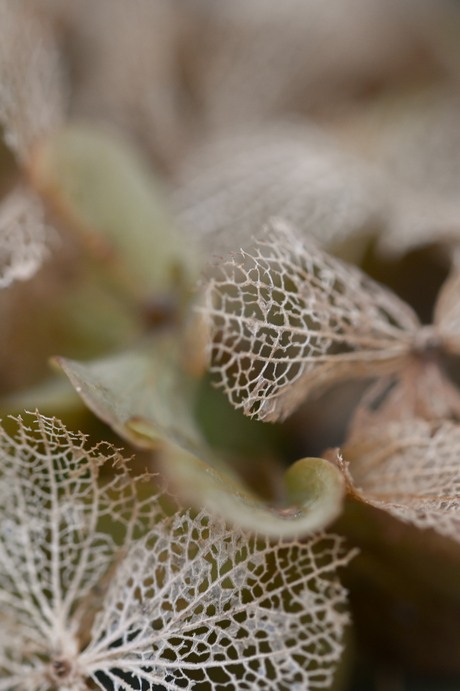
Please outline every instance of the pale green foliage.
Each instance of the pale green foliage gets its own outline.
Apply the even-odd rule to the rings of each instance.
[[[197,261],[192,248],[187,247],[177,232],[164,202],[161,182],[142,155],[121,138],[93,128],[68,124],[42,141],[36,152],[32,167],[32,180],[43,195],[58,207],[96,256],[100,255],[127,295],[132,295],[139,301],[153,295],[167,295],[179,286],[188,288],[197,278]]]
[[[225,461],[209,449],[193,419],[194,385],[178,363],[177,342],[170,334],[151,339],[135,350],[88,363],[82,363],[62,358],[58,361],[77,391],[91,410],[111,426],[119,434],[137,446],[159,449],[163,472],[170,478],[179,493],[195,506],[205,507],[214,515],[218,515],[248,530],[257,531],[276,537],[290,537],[307,534],[322,529],[336,518],[341,509],[344,492],[344,484],[338,469],[323,459],[300,459],[284,476],[284,503],[280,506],[266,501],[253,492]]]
[[[102,689],[126,690],[139,688],[141,678],[151,690],[159,683],[170,691],[181,689],[218,689],[223,682],[230,689],[296,689],[325,688],[331,681],[335,664],[342,651],[341,636],[348,617],[344,612],[345,592],[334,575],[335,568],[348,562],[349,557],[342,550],[340,537],[319,535],[306,544],[275,542],[231,529],[202,512],[194,517],[188,511],[167,515],[154,494],[141,501],[138,492],[148,477],[131,478],[118,452],[103,444],[87,451],[83,436],[69,433],[57,420],[35,415],[35,432],[18,419],[19,431],[14,439],[0,430],[1,496],[0,571],[0,690],[5,691],[24,689],[31,691],[86,689],[91,681]],[[115,463],[114,474],[100,477],[100,466],[109,459]]]

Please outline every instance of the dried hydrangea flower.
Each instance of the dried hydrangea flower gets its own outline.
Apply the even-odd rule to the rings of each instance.
[[[170,165],[179,151],[184,135],[184,111],[179,80],[179,36],[185,8],[177,9],[172,0],[133,0],[129,3],[100,0],[96,3],[86,0],[39,0],[49,14],[56,16],[61,25],[65,27],[67,40],[64,50],[78,70],[78,79],[73,79],[70,100],[71,115],[79,119],[110,122],[126,131],[133,133]]]
[[[6,144],[10,147],[25,170],[29,168],[34,147],[41,138],[53,131],[62,124],[65,108],[65,85],[59,53],[50,27],[40,13],[34,11],[31,2],[16,2],[12,0],[0,0],[0,124],[3,129]],[[16,280],[26,280],[32,277],[40,267],[48,252],[50,240],[50,232],[44,221],[44,210],[39,199],[24,186],[14,191],[0,203],[0,288],[6,287]]]
[[[379,167],[387,178],[388,208],[387,229],[381,236],[379,246],[384,252],[399,255],[428,243],[441,242],[458,242],[460,237],[460,211],[458,179],[460,172],[460,138],[458,128],[460,113],[460,103],[454,82],[450,84],[413,91],[387,95],[355,114],[346,133],[348,143],[353,142],[367,161]],[[452,20],[454,27],[458,22],[458,17]]]
[[[274,215],[280,216],[294,225],[303,236],[314,238],[326,246],[346,240],[349,236],[372,231],[384,215],[384,201],[380,192],[382,183],[377,172],[369,166],[341,149],[338,142],[311,123],[288,122],[266,125],[211,139],[193,151],[183,164],[177,187],[171,201],[176,210],[177,223],[182,232],[197,241],[205,254],[248,246],[256,229]]]
[[[266,238],[258,241],[253,253],[245,251],[219,264],[205,287],[203,302],[198,309],[210,327],[210,368],[234,406],[268,421],[286,417],[311,393],[348,378],[395,375],[399,377],[416,363],[429,366],[430,353],[458,352],[460,341],[455,297],[458,293],[458,272],[456,268],[441,292],[433,326],[422,326],[412,309],[391,292],[373,281],[356,267],[349,266],[296,235],[286,223],[275,219],[269,226]],[[453,410],[460,411],[460,399],[452,402]]]
[[[131,478],[118,452],[102,444],[87,451],[84,436],[71,434],[56,420],[36,415],[36,434],[19,419],[19,434],[13,438],[0,430],[0,494],[2,506],[0,540],[0,690],[40,691],[50,688],[76,691],[96,687],[123,690],[163,687],[169,691],[181,689],[251,689],[259,685],[273,689],[326,688],[330,683],[342,649],[341,636],[348,617],[344,610],[345,593],[334,572],[349,559],[337,536],[316,536],[306,543],[277,541],[274,545],[262,536],[251,537],[201,513],[194,516],[183,510],[167,516],[156,496],[138,497],[139,484],[149,478]],[[100,466],[109,459],[115,463],[115,474],[100,477]]]
[[[285,417],[315,388],[324,387],[341,379],[354,376],[369,376],[376,372],[397,371],[403,364],[419,326],[414,312],[389,291],[375,283],[356,267],[347,266],[310,243],[300,239],[283,221],[273,221],[265,240],[259,240],[253,253],[245,252],[220,264],[207,285],[204,304],[201,309],[212,328],[211,371],[218,375],[222,386],[235,407],[242,407],[246,414],[256,414],[261,419],[272,420]]]
[[[351,492],[362,500],[386,511],[406,522],[412,523],[421,528],[432,528],[439,533],[460,542],[460,467],[458,461],[460,438],[460,425],[449,421],[428,421],[414,418],[414,420],[396,421],[366,429],[362,436],[345,445],[342,452],[348,467],[342,466],[349,479]]]
[[[16,280],[27,280],[34,275],[48,254],[49,248],[50,233],[44,218],[44,209],[39,199],[29,189],[20,187],[15,190],[0,202],[0,288],[5,288]]]

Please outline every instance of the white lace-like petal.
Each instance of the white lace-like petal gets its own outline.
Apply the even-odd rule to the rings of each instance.
[[[384,202],[380,193],[381,185],[376,171],[348,153],[343,152],[335,141],[315,126],[286,123],[268,126],[213,140],[194,152],[184,165],[181,179],[172,200],[177,212],[177,222],[182,231],[198,242],[207,256],[215,252],[247,248],[252,238],[269,218],[276,215],[293,224],[302,236],[313,238],[326,246],[346,240],[350,235],[371,230],[384,211]]]
[[[444,535],[460,542],[460,466],[458,462],[460,443],[460,425],[447,421],[430,422],[418,419],[401,422],[395,422],[368,429],[360,440],[343,449],[344,459],[350,462],[350,473],[354,484],[364,500],[391,513],[398,518],[422,528],[431,528]]]
[[[271,545],[266,538],[250,539],[244,533],[226,528],[223,522],[214,522],[204,512],[193,518],[187,513],[177,515],[165,532],[158,528],[133,548],[117,574],[102,611],[95,622],[90,646],[82,653],[81,663],[89,668],[103,690],[105,680],[110,680],[116,689],[122,689],[132,675],[147,682],[147,689],[159,684],[168,690],[225,688],[249,691],[260,686],[269,689],[296,689],[327,688],[332,681],[334,665],[342,653],[341,636],[348,617],[342,612],[344,591],[332,574],[334,569],[349,558],[342,553],[340,538],[332,536],[317,537],[305,545],[294,543]]]
[[[205,289],[203,304],[198,308],[210,325],[210,367],[233,405],[244,410],[245,414],[268,420],[284,419],[314,389],[323,388],[344,378],[382,374],[399,370],[405,363],[420,324],[412,310],[389,291],[374,282],[358,269],[330,256],[311,243],[301,239],[283,222],[275,220],[269,227],[266,240],[259,240],[252,253],[245,252],[219,264]]]
[[[71,434],[57,421],[36,414],[36,432],[19,420],[19,432],[13,439],[0,428],[0,691],[44,691],[50,687],[83,691],[89,678],[102,689],[124,690],[157,689],[159,684],[169,691],[184,689],[210,690],[223,688],[249,691],[260,686],[273,690],[327,688],[342,650],[342,632],[349,619],[345,611],[346,593],[337,579],[336,569],[350,561],[339,536],[317,535],[307,543],[271,541],[232,529],[203,512],[194,518],[187,510],[167,515],[155,493],[140,501],[138,485],[149,477],[131,478],[118,452],[106,444],[87,450],[84,436]],[[108,459],[113,460],[116,474],[99,477],[100,466]]]
[[[43,206],[39,198],[30,191],[24,188],[18,188],[0,203],[0,288],[5,288],[17,280],[27,281],[34,275],[48,255],[49,250],[50,230],[45,223]]]

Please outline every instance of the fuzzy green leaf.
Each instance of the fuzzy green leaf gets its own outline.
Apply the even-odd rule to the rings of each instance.
[[[163,469],[179,491],[187,500],[245,528],[275,536],[286,537],[317,531],[333,521],[340,513],[344,487],[343,478],[337,468],[324,459],[302,459],[292,466],[284,478],[284,502],[280,505],[273,505],[253,493],[225,461],[210,451],[192,417],[195,400],[193,383],[177,364],[178,358],[171,336],[163,336],[148,342],[137,350],[86,364],[61,358],[57,361],[89,408],[124,438],[139,447],[159,449]]]
[[[103,132],[81,126],[69,125],[46,139],[37,151],[33,161],[32,174],[35,184],[76,228],[86,233],[90,246],[134,293],[143,296],[151,294],[166,294],[195,280],[197,263],[191,250],[176,232],[165,203],[160,181],[142,158],[121,139]]]

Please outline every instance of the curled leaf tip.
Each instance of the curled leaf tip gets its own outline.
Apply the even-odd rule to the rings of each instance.
[[[173,355],[173,341],[158,339],[150,341],[137,350],[89,363],[81,363],[61,358],[58,361],[79,394],[91,410],[114,429],[121,436],[136,446],[158,450],[163,473],[173,484],[175,491],[190,503],[245,529],[276,537],[290,538],[319,531],[334,520],[340,511],[344,492],[341,472],[330,463],[322,459],[303,459],[294,464],[286,476],[285,503],[281,506],[272,504],[254,493],[231,467],[207,446],[193,418],[194,391]]]

